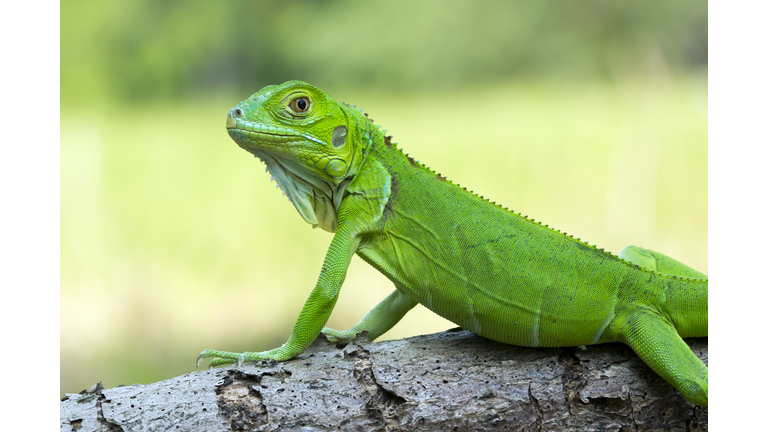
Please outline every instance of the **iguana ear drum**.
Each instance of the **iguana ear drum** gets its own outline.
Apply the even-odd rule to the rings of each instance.
[[[346,172],[347,168],[347,164],[344,160],[340,159],[331,159],[326,165],[324,169],[327,174],[333,177],[339,178],[343,176]]]
[[[338,126],[333,130],[332,135],[331,143],[335,148],[339,148],[343,146],[346,140],[347,132],[347,126]]]

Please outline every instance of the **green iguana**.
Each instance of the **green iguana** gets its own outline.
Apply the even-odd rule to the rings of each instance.
[[[613,342],[627,343],[650,367],[696,405],[708,405],[708,369],[680,338],[707,336],[708,321],[708,276],[662,254],[630,245],[617,256],[503,208],[453,183],[402,152],[360,109],[336,101],[317,88],[298,80],[266,87],[229,111],[226,122],[227,132],[238,145],[259,158],[306,222],[334,233],[316,285],[311,292],[286,343],[270,351],[238,353],[204,350],[197,359],[212,358],[211,366],[268,359],[287,360],[303,352],[322,331],[333,343],[350,340],[365,330],[371,342],[385,333],[418,303],[469,331],[499,342],[530,347],[564,347]],[[334,307],[352,257],[355,253],[391,280],[397,288],[351,329],[339,331],[324,327]]]

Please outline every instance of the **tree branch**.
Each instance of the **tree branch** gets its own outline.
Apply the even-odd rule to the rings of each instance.
[[[369,344],[362,336],[350,344],[330,344],[322,335],[303,355],[286,362],[263,361],[259,363],[195,372],[149,385],[135,385],[103,390],[100,386],[76,395],[70,394],[61,403],[61,431],[133,431],[156,430],[199,431],[342,430],[420,430],[427,431],[466,430],[577,431],[598,430],[651,431],[663,430],[706,431],[708,410],[691,404],[649,368],[627,347],[618,343],[576,348],[536,349],[504,345],[459,329],[400,340]],[[707,338],[687,340],[697,356],[707,363]]]

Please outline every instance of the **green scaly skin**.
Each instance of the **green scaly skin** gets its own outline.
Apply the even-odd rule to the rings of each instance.
[[[334,234],[317,282],[306,302],[286,344],[265,352],[236,353],[204,350],[198,360],[212,357],[211,366],[268,359],[287,360],[303,352],[322,331],[332,342],[348,341],[364,330],[372,341],[391,329],[417,302],[475,334],[500,342],[531,347],[563,347],[612,342],[625,342],[654,370],[696,405],[707,406],[709,370],[691,351],[681,338],[706,336],[708,324],[707,276],[659,253],[630,245],[617,256],[494,204],[458,186],[403,153],[359,109],[339,103],[315,87],[298,81],[266,87],[229,111],[226,130],[237,144],[261,159],[305,221]],[[390,279],[397,288],[353,327],[342,332],[324,327],[334,307],[352,257],[355,253]]]

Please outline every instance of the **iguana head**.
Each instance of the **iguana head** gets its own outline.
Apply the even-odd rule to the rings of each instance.
[[[275,181],[307,222],[331,232],[335,232],[337,223],[336,214],[346,187],[361,163],[363,148],[370,141],[366,133],[367,121],[360,121],[356,112],[350,108],[338,103],[329,96],[309,84],[298,81],[290,81],[280,85],[266,87],[228,111],[226,125],[228,133],[237,144],[263,161]]]

